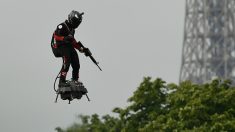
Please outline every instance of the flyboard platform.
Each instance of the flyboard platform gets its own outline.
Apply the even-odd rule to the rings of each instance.
[[[90,100],[87,94],[88,92],[86,88],[84,87],[83,83],[79,82],[78,84],[76,84],[71,81],[66,82],[70,85],[67,87],[58,87],[58,89],[56,91],[56,98],[55,102],[57,102],[57,101],[59,94],[62,100],[67,100],[69,101],[69,105],[70,103],[73,99],[81,99],[84,94],[87,98],[89,102]]]

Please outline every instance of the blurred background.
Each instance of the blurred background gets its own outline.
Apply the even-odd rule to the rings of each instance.
[[[52,132],[57,126],[66,127],[76,120],[76,115],[81,114],[91,114],[96,113],[101,115],[110,114],[114,106],[123,107],[127,105],[127,99],[131,96],[145,76],[149,76],[153,78],[159,77],[168,82],[178,83],[181,60],[181,52],[183,40],[183,32],[185,9],[185,1],[159,0],[150,0],[146,1],[140,0],[101,0],[97,1],[73,0],[68,1],[58,0],[42,1],[23,0],[19,1],[15,0],[0,0],[1,31],[0,29],[1,40],[0,57],[1,57],[0,74],[0,84],[1,88],[0,105],[0,131],[7,132],[19,131],[22,132]],[[54,57],[50,47],[51,36],[57,25],[66,19],[71,10],[75,10],[85,13],[82,24],[76,31],[75,37],[90,49],[103,71],[101,72],[93,63],[90,59],[79,53],[81,66],[80,73],[80,79],[84,84],[88,90],[88,94],[92,102],[89,103],[85,97],[78,101],[74,99],[69,106],[68,101],[58,100],[58,103],[54,103],[56,95],[53,89],[53,82],[61,67],[62,59]],[[67,78],[71,79],[71,68]]]

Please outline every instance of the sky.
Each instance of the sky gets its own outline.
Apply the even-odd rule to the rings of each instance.
[[[127,99],[131,97],[145,76],[149,76],[154,79],[161,78],[168,83],[174,83],[178,84],[181,61],[181,52],[183,43],[185,7],[185,0],[98,0],[71,0],[67,1],[63,0],[42,0],[38,1],[32,0],[1,0],[0,3],[1,31],[0,29],[1,41],[0,56],[1,60],[0,71],[0,84],[1,88],[0,103],[0,131],[7,132],[19,131],[20,132],[53,132],[57,126],[64,128],[79,120],[75,117],[80,114],[90,115],[96,113],[100,115],[111,114],[114,107],[124,107],[128,105]],[[81,67],[80,72],[80,79],[84,84],[92,101],[88,102],[85,96],[80,100],[75,100],[69,103],[58,98],[58,103],[54,103],[56,95],[53,89],[53,82],[61,67],[62,59],[54,57],[50,47],[51,36],[57,25],[66,19],[71,10],[76,10],[80,12],[84,12],[83,21],[76,31],[75,38],[81,42],[90,49],[103,71],[99,70],[90,59],[79,53]],[[71,68],[66,78],[71,79]]]

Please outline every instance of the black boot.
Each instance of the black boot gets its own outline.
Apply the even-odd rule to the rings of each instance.
[[[67,82],[67,81],[61,79],[59,82],[59,85],[57,86],[62,87],[69,87],[70,86]]]
[[[72,83],[76,85],[82,85],[82,82],[77,79],[73,79],[72,77],[71,82]]]

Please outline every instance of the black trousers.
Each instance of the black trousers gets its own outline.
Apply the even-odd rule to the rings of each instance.
[[[71,46],[60,46],[62,47],[58,47],[58,50],[61,55],[63,60],[63,64],[60,74],[60,81],[65,81],[66,79],[67,72],[69,71],[70,64],[72,67],[72,79],[74,80],[78,80],[79,76],[79,71],[80,67],[79,58],[76,50]]]

